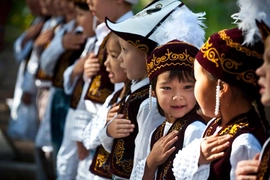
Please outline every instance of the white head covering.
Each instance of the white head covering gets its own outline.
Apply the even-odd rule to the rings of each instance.
[[[232,17],[235,21],[235,22],[242,31],[245,32],[245,39],[244,44],[253,44],[261,39],[261,36],[256,24],[255,20],[262,21],[264,21],[266,25],[270,26],[270,0],[238,0],[237,3],[240,9],[238,13],[233,14]]]

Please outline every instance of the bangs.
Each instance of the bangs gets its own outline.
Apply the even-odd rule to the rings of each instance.
[[[168,80],[170,80],[170,81],[175,78],[176,78],[180,81],[178,82],[195,82],[194,73],[189,71],[183,70],[171,70],[169,75]]]

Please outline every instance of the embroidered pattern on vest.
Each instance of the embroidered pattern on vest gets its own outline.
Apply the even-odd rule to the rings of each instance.
[[[114,145],[112,150],[111,159],[111,172],[116,175],[121,177],[128,178],[129,178],[133,167],[133,158],[128,157],[131,156],[126,154],[128,153],[133,153],[134,155],[134,152],[127,152],[126,148],[128,145],[126,144],[131,142],[129,141],[125,138],[120,138],[122,139],[115,139]],[[149,96],[149,85],[142,87],[143,89],[131,94],[125,102],[120,106],[119,113],[124,114],[124,118],[132,120],[129,117],[130,111],[129,113],[130,103],[139,102],[141,102],[139,104]],[[133,141],[133,144],[130,146],[135,146]],[[135,127],[135,131],[132,133],[135,133],[136,129]],[[131,136],[128,137],[126,138],[131,138],[129,137]],[[137,122],[132,122],[135,123]]]

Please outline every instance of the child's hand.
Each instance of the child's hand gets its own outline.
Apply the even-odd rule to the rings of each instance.
[[[84,43],[85,39],[82,34],[76,34],[73,32],[68,32],[70,33],[66,33],[63,37],[62,42],[64,48],[68,50],[75,50],[80,49],[81,45]]]
[[[100,65],[98,61],[98,57],[97,59],[95,55],[93,54],[95,53],[90,53],[84,64],[84,72],[86,76],[86,77],[91,78],[93,78],[91,77],[97,74],[97,73],[100,69]]]
[[[54,31],[52,30],[49,30],[42,32],[37,38],[34,43],[36,45],[34,46],[40,47],[38,46],[43,46],[49,43],[51,40],[54,34]]]
[[[213,136],[206,137],[202,142],[200,148],[201,146],[201,152],[199,160],[199,164],[207,164],[217,159],[221,158],[224,154],[223,150],[224,150],[229,146],[229,142],[227,141],[232,137],[229,135],[225,135],[221,136],[215,135],[211,135]]]
[[[81,57],[78,61],[74,67],[73,72],[75,76],[78,76],[82,74],[84,70],[84,65],[85,61],[87,58],[87,56],[83,56],[85,57]]]
[[[177,141],[178,137],[178,131],[173,131],[167,135],[162,137],[154,144],[152,149],[147,159],[147,163],[152,164],[157,167],[158,166],[164,163],[168,158],[175,150],[175,149],[174,145],[172,148],[172,145]]]
[[[255,180],[258,178],[254,174],[258,173],[258,171],[260,164],[259,158],[259,154],[256,154],[253,160],[245,160],[238,162],[235,173],[236,175],[236,179],[239,180],[249,179],[250,180]]]
[[[111,108],[108,113],[107,116],[107,122],[106,123],[110,121],[117,113],[119,109],[119,105],[113,104],[111,107]]]
[[[130,123],[132,122],[131,121],[126,119],[123,119],[123,115],[122,114],[118,114],[110,124],[108,125],[107,129],[107,133],[110,137],[117,138],[122,138],[126,137],[130,135],[130,133],[134,131],[135,125]]]
[[[43,26],[44,22],[45,21],[42,21],[36,24],[32,25],[27,29],[25,38],[26,40],[35,39],[33,38],[37,37],[41,30]]]
[[[143,180],[152,179],[154,178],[154,175],[156,170],[158,166],[164,163],[175,150],[175,147],[172,145],[177,141],[178,137],[178,131],[173,131],[167,135],[162,137],[154,144],[152,149],[150,153],[147,158],[146,162],[145,171],[143,178]]]
[[[86,158],[88,156],[89,152],[84,146],[82,142],[76,142],[77,146],[79,159],[82,160]]]

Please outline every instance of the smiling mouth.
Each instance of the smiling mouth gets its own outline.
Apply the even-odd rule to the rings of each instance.
[[[183,105],[181,106],[170,106],[173,108],[182,108],[186,106]]]

